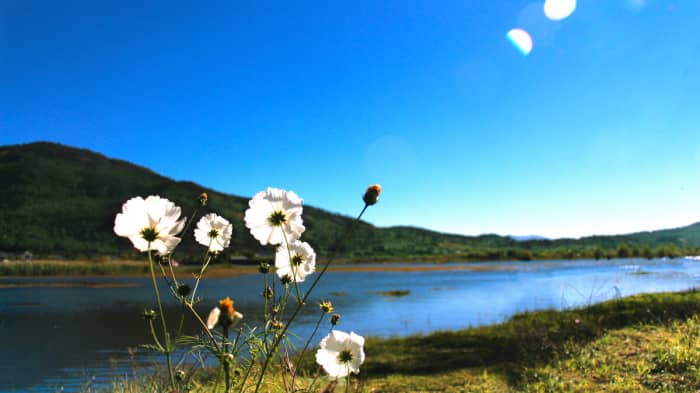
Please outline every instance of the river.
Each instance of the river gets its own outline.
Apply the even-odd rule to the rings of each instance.
[[[307,337],[319,316],[317,302],[328,298],[342,317],[338,328],[367,336],[404,336],[501,322],[517,312],[548,308],[558,309],[589,304],[631,294],[690,289],[700,283],[700,262],[687,259],[625,259],[621,260],[603,260],[416,264],[362,265],[364,271],[330,272],[321,280],[300,318],[290,330],[302,337]],[[146,323],[139,317],[144,308],[153,306],[152,288],[148,278],[76,278],[0,278],[0,392],[34,391],[38,392],[75,391],[90,385],[99,385],[117,378],[127,378],[148,369],[155,360],[137,345],[149,343]],[[204,314],[221,298],[228,296],[234,299],[236,309],[244,314],[246,323],[254,325],[260,321],[262,309],[262,277],[256,274],[203,280],[199,293],[205,300],[200,308]],[[179,313],[179,306],[171,298],[166,305],[166,314],[175,318]],[[390,296],[386,291],[404,291],[402,296]],[[195,333],[197,326],[190,322],[185,329]],[[396,269],[396,267],[423,267],[424,271],[412,269]],[[303,291],[309,283],[300,285]]]

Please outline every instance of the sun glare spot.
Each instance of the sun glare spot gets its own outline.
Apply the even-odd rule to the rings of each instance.
[[[515,29],[511,29],[506,35],[507,38],[514,47],[522,54],[526,56],[532,51],[533,43],[529,33],[522,29],[517,28]]]
[[[565,19],[573,13],[576,7],[576,0],[546,0],[544,4],[544,12],[545,16],[551,20],[557,21]]]

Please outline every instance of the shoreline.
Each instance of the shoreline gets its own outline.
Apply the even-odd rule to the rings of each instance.
[[[150,278],[147,261],[125,260],[107,262],[83,260],[71,261],[59,260],[16,261],[0,262],[0,279],[41,278],[98,278],[103,277],[126,278]],[[431,260],[339,261],[334,262],[329,268],[328,272],[345,272],[349,273],[368,272],[418,272],[441,271],[511,271],[515,269],[505,264],[501,265],[497,262],[523,262],[532,263],[557,261],[594,260],[589,258],[578,259],[541,259],[525,261],[519,260]],[[250,265],[218,264],[209,266],[205,273],[205,277],[216,278],[238,277],[243,275],[258,274],[258,266]],[[199,272],[199,267],[195,265],[182,265],[174,268],[177,275],[191,275]],[[478,263],[496,262],[487,266]]]

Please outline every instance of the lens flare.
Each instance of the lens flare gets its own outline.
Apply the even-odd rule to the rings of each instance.
[[[506,35],[507,38],[514,47],[522,54],[526,56],[531,52],[533,45],[532,39],[528,33],[522,29],[516,28],[510,30]]]
[[[545,16],[551,20],[557,21],[565,19],[573,13],[576,7],[576,0],[546,0],[544,4],[544,12]]]

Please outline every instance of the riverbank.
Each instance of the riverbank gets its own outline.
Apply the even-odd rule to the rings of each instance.
[[[352,391],[377,392],[584,392],[610,391],[619,392],[696,391],[700,383],[700,292],[689,291],[678,293],[646,294],[610,301],[584,308],[562,311],[539,311],[518,314],[501,324],[404,338],[386,339],[368,338],[365,345],[367,359],[354,383]],[[112,387],[104,390],[109,393],[138,391],[152,381],[115,381]],[[208,377],[192,381],[193,391],[211,392],[215,382],[211,378],[212,372],[204,372]],[[301,365],[306,375],[311,377],[317,371],[310,353]],[[324,383],[315,385],[317,391]]]
[[[25,277],[99,277],[103,276],[120,277],[149,277],[148,261],[111,261],[107,262],[38,260],[36,261],[11,261],[0,263],[0,277],[10,278]],[[335,263],[329,268],[330,271],[347,272],[408,272],[431,271],[494,271],[513,270],[508,266],[489,265],[491,266],[475,265],[453,264],[441,262],[424,265],[417,264],[412,266],[396,261],[394,262],[372,263],[353,263],[349,262]],[[213,264],[206,269],[206,276],[212,278],[219,278],[232,277],[259,272],[257,266],[224,264]],[[189,276],[199,272],[199,266],[186,265],[174,267],[176,274]]]

